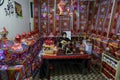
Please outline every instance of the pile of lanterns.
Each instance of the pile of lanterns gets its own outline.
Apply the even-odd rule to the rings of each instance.
[[[34,44],[35,42],[39,37],[39,31],[37,30],[26,33],[24,31],[21,35],[19,34],[15,36],[14,40],[10,40],[7,38],[8,32],[5,27],[4,27],[2,31],[0,33],[1,37],[0,42],[0,62],[2,62],[2,60],[5,64],[6,60],[8,63],[9,61],[18,59],[21,60],[19,59],[24,59],[24,58],[27,54],[29,47],[30,46]]]

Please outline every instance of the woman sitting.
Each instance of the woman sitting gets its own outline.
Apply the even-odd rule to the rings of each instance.
[[[62,36],[60,39],[59,43],[59,47],[63,49],[61,50],[65,50],[66,53],[71,53],[72,51],[72,44],[70,39],[68,37],[67,39],[67,34],[68,33],[64,32],[63,31]]]

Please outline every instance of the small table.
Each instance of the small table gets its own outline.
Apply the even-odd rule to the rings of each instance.
[[[74,54],[64,55],[66,54],[62,55],[43,55],[45,54],[41,55],[42,63],[42,65],[40,70],[40,74],[41,78],[46,78],[44,77],[49,78],[50,76],[50,68],[51,64],[52,66],[56,64],[57,62],[57,64],[62,63],[67,63],[65,62],[72,64],[82,64],[82,68],[86,69],[88,66],[89,65],[87,65],[90,59],[91,59],[91,55],[89,54]]]

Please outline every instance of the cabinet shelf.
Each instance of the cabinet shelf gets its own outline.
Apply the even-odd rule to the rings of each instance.
[[[120,60],[115,58],[114,56],[110,55],[110,53],[103,53],[102,56],[102,64],[103,62],[102,67],[102,71],[101,71],[104,77],[105,75],[106,79],[110,79],[112,76],[114,80],[119,80],[120,78]]]
[[[114,78],[116,77],[105,68],[103,69],[108,73]]]
[[[107,77],[105,77],[107,76],[103,73],[101,74],[108,80],[112,79]],[[115,80],[114,78],[113,80]]]
[[[114,69],[116,70],[116,67],[115,67],[111,64],[110,63],[105,61],[106,60],[102,60],[105,62]]]

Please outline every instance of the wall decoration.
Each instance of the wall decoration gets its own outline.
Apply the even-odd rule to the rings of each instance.
[[[78,30],[79,28],[81,32],[86,32],[87,28],[88,23],[87,25],[88,21],[88,17],[89,11],[89,3],[91,2],[85,1],[79,1],[78,4],[79,4],[78,7],[79,16],[78,21]]]
[[[51,15],[51,18],[54,15],[48,14],[49,13],[49,10],[48,10],[48,3],[47,0],[42,0],[40,1],[41,6],[40,6],[40,11],[41,13],[40,13],[40,25],[41,27],[40,27],[42,33],[45,33],[43,34],[44,36],[48,34],[48,26],[53,24],[53,22],[49,20],[50,15]],[[52,2],[52,1],[51,1]],[[52,19],[51,19],[52,20]],[[49,23],[50,23],[50,24]],[[49,24],[49,25],[48,24]]]
[[[120,22],[120,11],[119,13],[120,7],[120,1],[118,1],[120,0],[116,1],[116,7],[115,7],[113,16],[111,26],[110,33],[113,33],[115,35],[119,32]]]
[[[39,14],[39,6],[38,2],[39,4],[38,0],[34,0],[34,28],[35,30],[39,29],[38,25],[39,27],[39,22],[40,20],[38,16]]]
[[[71,28],[70,25],[71,27],[70,22],[71,17],[69,16],[65,16],[61,15],[60,18],[60,23],[59,27],[61,28],[61,32],[63,31],[67,31],[72,29]]]
[[[7,16],[13,15],[14,13],[14,11],[13,0],[8,0],[7,6],[8,7],[4,8],[6,15]],[[0,0],[0,1],[1,1],[2,0]]]
[[[30,6],[31,12],[31,18],[33,18],[33,2],[30,2]]]
[[[63,13],[65,9],[66,2],[62,0],[60,0],[60,2],[58,4],[58,8],[60,12],[60,13],[58,14],[63,15]]]
[[[16,2],[15,3],[15,12],[17,17],[23,17],[22,12],[22,8],[21,4],[20,4]]]
[[[4,0],[0,0],[0,7],[4,2]]]

